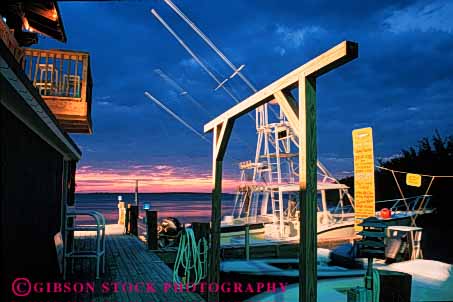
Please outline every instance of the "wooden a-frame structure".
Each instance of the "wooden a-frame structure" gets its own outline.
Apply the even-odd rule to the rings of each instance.
[[[299,271],[300,279],[299,301],[316,301],[317,295],[317,224],[316,220],[317,194],[317,152],[316,129],[316,78],[358,57],[358,44],[350,41],[344,41],[294,70],[231,108],[203,126],[205,133],[213,131],[213,163],[212,167],[213,179],[212,209],[211,220],[211,239],[208,280],[210,282],[219,282],[220,268],[220,234],[221,212],[222,174],[222,164],[227,145],[236,119],[262,105],[275,99],[281,107],[291,127],[299,138],[299,165],[300,223]],[[298,88],[299,97],[298,104],[289,92],[294,88]],[[209,293],[208,301],[219,301],[218,293]]]

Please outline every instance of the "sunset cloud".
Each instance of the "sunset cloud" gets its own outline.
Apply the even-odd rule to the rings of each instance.
[[[140,192],[158,193],[159,192],[210,192],[212,189],[212,181],[211,174],[199,172],[187,167],[179,167],[161,164],[159,165],[133,165],[122,168],[98,168],[90,165],[80,166],[77,171],[76,176],[76,190],[78,193],[101,192],[133,192],[135,187],[135,180],[139,180],[139,188]],[[223,179],[223,192],[235,192],[238,185],[238,179]]]

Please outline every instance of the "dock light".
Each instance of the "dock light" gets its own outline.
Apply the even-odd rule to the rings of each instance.
[[[25,29],[27,31],[32,31],[27,18],[24,16],[22,16],[23,29]]]
[[[121,202],[122,201],[122,197],[120,194],[118,197],[118,202]]]
[[[144,203],[143,208],[145,210],[149,210],[150,208],[150,204],[148,203]]]
[[[55,7],[54,7],[52,11],[51,16],[49,19],[51,19],[53,21],[57,21],[58,17],[58,13]]]

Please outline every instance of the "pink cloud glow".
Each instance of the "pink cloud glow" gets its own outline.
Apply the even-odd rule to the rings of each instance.
[[[121,192],[133,192],[135,187],[135,180],[139,179],[139,191],[144,193],[175,192],[212,192],[212,179],[211,174],[198,172],[184,167],[177,167],[166,165],[132,165],[126,168],[98,168],[91,166],[80,166],[77,171],[76,176],[76,192],[80,193],[101,192],[110,192],[114,193]],[[223,192],[235,192],[239,184],[239,180],[234,179],[223,178]]]

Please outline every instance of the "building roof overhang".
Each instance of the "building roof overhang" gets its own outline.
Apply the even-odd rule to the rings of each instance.
[[[0,39],[0,75],[6,79],[16,92],[20,95],[23,102],[18,102],[8,98],[2,98],[1,103],[9,110],[25,123],[26,125],[60,153],[68,160],[80,160],[81,156],[81,151],[67,133],[63,131],[55,117],[46,104],[39,93],[26,76],[21,67],[4,43]]]
[[[67,42],[67,37],[64,28],[63,22],[57,2],[54,0],[43,0],[39,1],[21,1],[7,2],[0,6],[0,14],[7,18],[7,22],[9,27],[14,30],[15,36],[21,46],[28,46],[37,43],[37,33],[47,36],[62,42]]]

